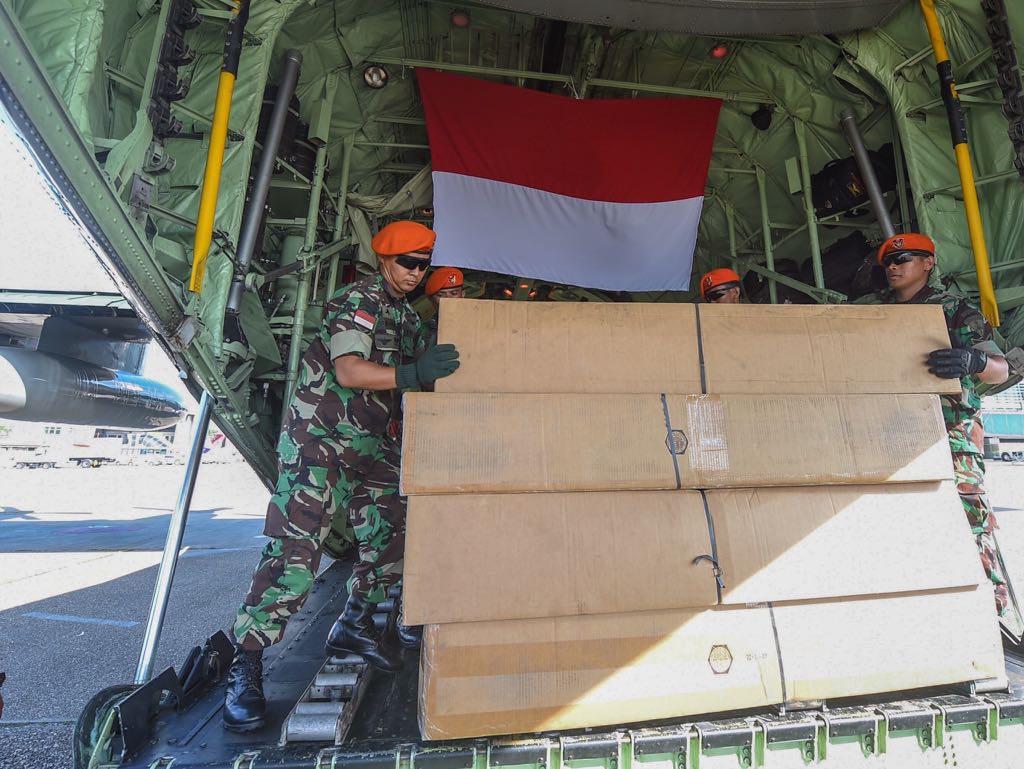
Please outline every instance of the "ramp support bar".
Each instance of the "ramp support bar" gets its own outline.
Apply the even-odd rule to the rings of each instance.
[[[967,131],[950,59],[933,0],[919,0],[924,18],[932,44],[940,83],[940,95],[946,111],[960,179],[975,265],[982,311],[986,318],[993,327],[1000,326],[1000,317],[993,284],[968,143]]]
[[[852,150],[868,195],[874,209],[877,220],[882,231],[883,237],[887,240],[897,233],[896,232],[884,200],[878,180],[868,152],[864,144],[853,111],[846,108],[841,115],[841,126]]]
[[[172,514],[158,571],[139,660],[134,679],[135,684],[147,683],[151,677],[157,649],[183,537],[212,410],[213,399],[208,392],[204,391],[199,404],[199,409],[194,421],[192,438],[185,473],[174,510]]]
[[[205,275],[205,269],[212,240],[213,229],[234,86],[238,71],[244,31],[249,15],[250,0],[234,0],[233,15],[228,24],[222,67],[220,71],[198,215],[194,239],[193,260],[188,290],[197,293],[201,291]]]
[[[815,286],[821,290],[825,287],[822,267],[820,243],[818,233],[816,216],[813,204],[808,152],[806,137],[806,124],[801,120],[794,117],[794,127],[798,148],[802,191],[807,221],[807,225]]]
[[[252,185],[249,205],[244,217],[237,248],[235,270],[226,307],[227,312],[237,314],[241,304],[246,276],[256,244],[256,240],[261,231],[261,221],[275,166],[281,137],[287,117],[289,105],[297,83],[303,58],[299,51],[291,49],[285,52],[285,65],[278,87],[275,103],[267,129],[261,159]]]

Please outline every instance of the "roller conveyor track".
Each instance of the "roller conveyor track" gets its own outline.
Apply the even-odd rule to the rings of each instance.
[[[352,655],[344,657],[332,657],[327,660],[295,705],[282,727],[280,745],[296,742],[325,742],[339,745],[344,742],[372,675],[372,669],[359,656]]]

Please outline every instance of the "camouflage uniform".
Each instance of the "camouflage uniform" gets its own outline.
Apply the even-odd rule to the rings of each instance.
[[[394,298],[387,290],[380,274],[362,279],[336,294],[327,307],[324,326],[305,353],[297,385],[279,441],[279,478],[268,508],[264,532],[269,538],[233,627],[236,639],[246,649],[261,649],[280,640],[289,617],[301,609],[318,568],[324,539],[332,530],[344,537],[345,525],[333,513],[345,510],[359,546],[359,559],[349,583],[350,592],[373,604],[383,600],[389,587],[400,579],[404,546],[405,498],[398,494],[401,427],[401,391],[375,391],[342,387],[336,380],[333,360],[347,354],[389,367],[412,362],[426,347],[426,336],[418,316],[405,298]]]
[[[1008,602],[1008,589],[999,564],[993,531],[997,528],[997,522],[984,488],[984,429],[981,413],[981,399],[976,390],[977,380],[973,375],[961,379],[961,396],[941,396],[942,410],[948,434],[958,492],[975,537],[985,573],[994,585],[997,610],[1001,617],[1005,612]],[[955,348],[976,348],[990,355],[1003,355],[994,340],[992,329],[978,309],[962,297],[927,286],[907,302],[941,304],[945,315],[951,344]],[[890,289],[886,289],[865,300],[886,303],[896,303],[895,295]]]
[[[429,345],[433,345],[437,344],[439,321],[439,312],[435,312],[434,316],[424,323],[425,332],[428,336]]]

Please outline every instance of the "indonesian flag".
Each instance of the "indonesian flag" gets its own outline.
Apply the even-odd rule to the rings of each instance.
[[[579,100],[428,70],[417,70],[432,154],[436,242],[433,263],[477,269],[591,288],[628,291],[685,290],[688,286],[720,101],[700,98]]]

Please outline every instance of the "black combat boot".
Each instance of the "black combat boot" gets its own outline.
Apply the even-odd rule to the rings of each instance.
[[[247,651],[236,645],[235,654],[227,675],[227,685],[223,715],[223,724],[226,729],[238,732],[247,732],[261,728],[265,722],[266,703],[262,682],[262,650]]]
[[[397,651],[387,644],[384,636],[376,631],[372,617],[375,605],[367,602],[358,596],[350,595],[344,611],[331,628],[326,643],[326,653],[330,655],[353,653],[363,657],[367,662],[380,669],[389,672],[394,672],[401,668],[401,659]]]
[[[396,601],[398,604],[398,613],[396,623],[396,634],[399,643],[403,648],[413,650],[420,647],[422,640],[423,630],[422,626],[410,626],[405,624],[404,615],[404,601],[400,598]]]

